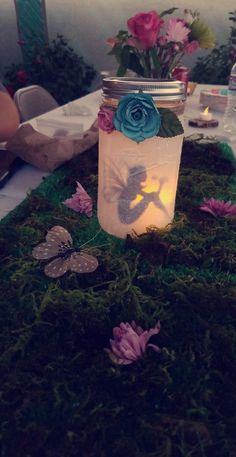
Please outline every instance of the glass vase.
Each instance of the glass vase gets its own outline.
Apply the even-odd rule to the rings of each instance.
[[[119,131],[113,130],[110,134],[99,128],[99,157],[98,190],[98,217],[101,227],[110,234],[123,238],[134,231],[138,234],[146,232],[147,227],[151,225],[161,228],[165,227],[173,220],[174,214],[176,192],[183,139],[183,133],[170,137],[160,137],[156,135],[141,142],[136,142],[129,138]],[[174,81],[134,80],[127,80],[127,78],[106,78],[103,82],[103,107],[109,107],[115,110],[119,101],[124,95],[141,92],[151,94],[157,108],[166,108],[174,112],[181,121],[184,109],[185,93],[184,83]]]

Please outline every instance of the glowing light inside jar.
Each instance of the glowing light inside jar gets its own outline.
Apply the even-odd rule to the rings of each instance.
[[[98,203],[98,218],[103,229],[109,233],[123,238],[134,230],[139,234],[144,233],[149,225],[154,225],[161,228],[166,226],[172,221],[174,214],[175,200],[181,151],[183,139],[183,134],[170,138],[153,137],[137,144],[116,130],[109,134],[100,130],[99,135],[99,180]]]

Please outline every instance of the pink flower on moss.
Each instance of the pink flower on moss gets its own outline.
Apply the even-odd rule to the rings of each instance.
[[[155,11],[151,11],[146,13],[142,12],[138,13],[132,17],[128,19],[127,24],[129,30],[134,38],[136,38],[140,45],[144,49],[149,49],[153,47],[156,43],[159,32],[162,25],[163,21],[159,15]]]
[[[183,51],[188,55],[190,55],[194,53],[195,51],[199,49],[199,44],[197,40],[192,40],[191,42],[187,43],[184,47]]]
[[[226,202],[217,199],[211,198],[210,199],[204,198],[202,203],[200,207],[201,210],[209,213],[215,216],[232,217],[236,216],[236,204],[232,204],[230,200]]]
[[[171,18],[173,19],[169,19],[167,23],[167,27],[166,38],[168,42],[173,42],[184,43],[189,35],[190,31],[189,27],[187,27],[185,22],[180,19],[176,18]]]
[[[137,326],[133,320],[131,324],[127,323],[121,323],[119,327],[113,327],[113,339],[110,340],[111,349],[105,348],[110,357],[113,362],[119,365],[127,365],[132,363],[136,361],[142,357],[146,351],[147,347],[151,347],[155,352],[160,352],[160,348],[156,345],[150,343],[148,344],[149,339],[160,332],[160,322],[158,321],[155,327],[144,331],[141,327]]]
[[[78,181],[77,184],[76,193],[72,195],[72,197],[68,199],[63,202],[68,208],[72,209],[77,212],[81,213],[85,213],[88,217],[92,217],[92,208],[93,206],[91,197],[88,194],[83,187]]]
[[[114,111],[110,109],[105,107],[101,107],[98,113],[98,127],[102,130],[106,131],[107,133],[111,133],[114,129],[114,125],[113,120],[115,113]]]

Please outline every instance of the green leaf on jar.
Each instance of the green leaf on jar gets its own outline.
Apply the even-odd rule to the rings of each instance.
[[[160,129],[157,135],[159,137],[167,138],[168,137],[174,137],[178,135],[184,134],[184,130],[182,125],[176,114],[172,111],[168,109],[164,108],[158,108],[161,118],[161,124]]]

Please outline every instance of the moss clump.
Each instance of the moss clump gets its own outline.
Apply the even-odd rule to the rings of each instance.
[[[235,223],[233,219],[215,218],[198,210],[203,197],[219,197],[233,200],[235,194],[234,161],[228,148],[217,143],[208,145],[189,141],[184,144],[176,206],[177,211],[171,228],[168,232],[151,227],[147,234],[121,241],[100,231],[96,215],[89,219],[68,209],[62,203],[75,189],[75,181],[79,180],[95,200],[97,181],[97,147],[79,157],[50,176],[14,211],[0,223],[1,269],[0,319],[1,363],[1,426],[2,454],[11,457],[119,457],[129,455],[133,457],[228,457],[236,452],[235,430],[236,372],[236,296]],[[56,224],[61,224],[71,232],[76,246],[98,235],[90,244],[99,259],[99,268],[92,274],[79,275],[70,272],[57,280],[48,279],[43,272],[43,263],[33,259],[31,253],[34,246],[44,240],[46,231]],[[128,367],[114,367],[103,349],[109,344],[114,325],[134,319],[144,328],[152,326],[160,319],[162,332],[152,340],[162,348],[160,356],[150,351],[138,362]]]

